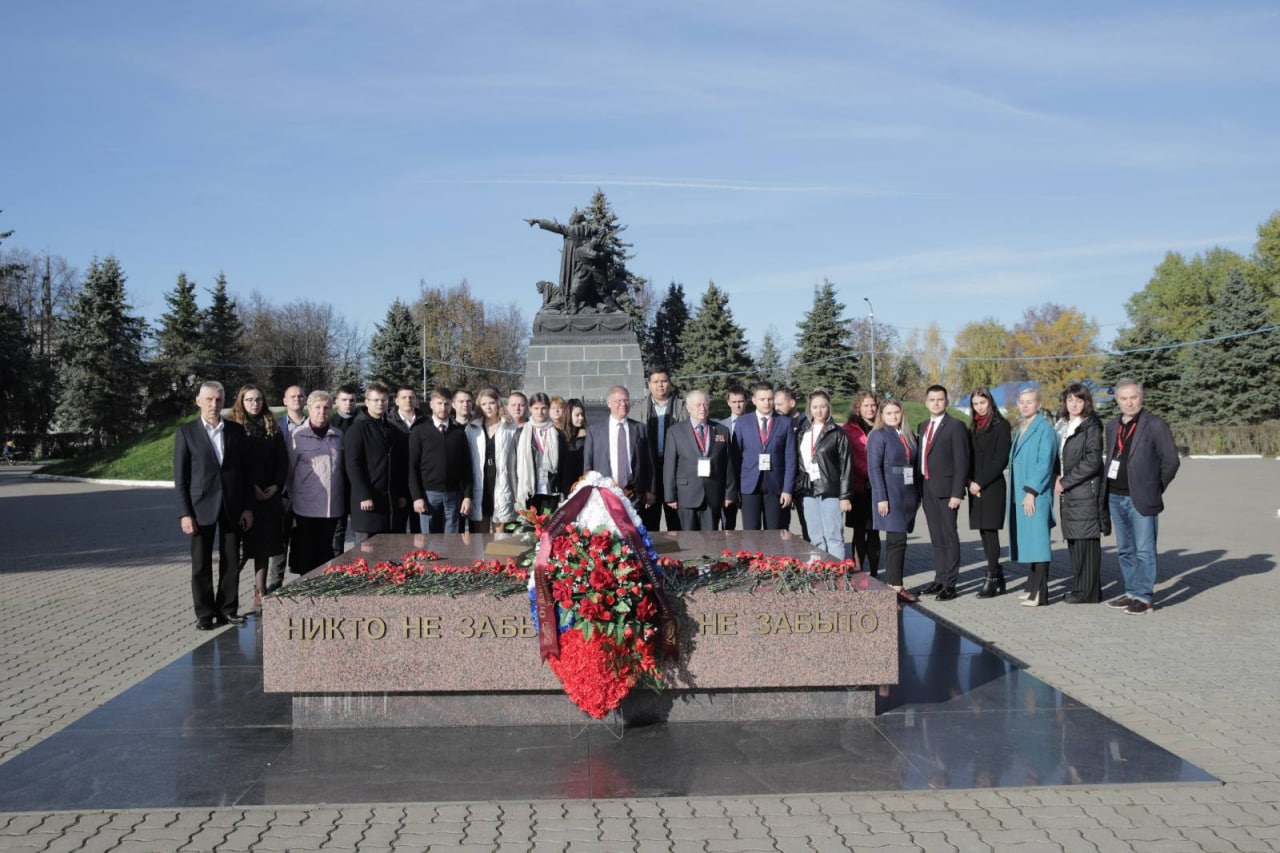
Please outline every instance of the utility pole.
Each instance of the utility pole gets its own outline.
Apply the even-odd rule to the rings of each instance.
[[[864,301],[869,305],[869,314],[868,319],[870,331],[871,378],[871,390],[873,394],[877,392],[876,367],[875,355],[876,347],[874,320],[874,308],[869,298],[864,297]]]

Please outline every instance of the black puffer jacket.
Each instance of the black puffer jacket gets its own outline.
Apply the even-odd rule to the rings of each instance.
[[[797,470],[796,494],[806,496],[851,500],[853,495],[853,474],[849,440],[843,428],[828,419],[825,423],[817,441],[815,456],[821,476],[820,480],[816,485],[810,481],[803,467],[799,442],[808,440],[810,425],[806,422],[804,431],[797,434],[796,466]]]
[[[1066,540],[1096,539],[1111,533],[1111,524],[1103,478],[1103,425],[1096,415],[1090,415],[1064,443],[1060,459],[1060,475],[1063,492],[1060,498],[1061,531]]]

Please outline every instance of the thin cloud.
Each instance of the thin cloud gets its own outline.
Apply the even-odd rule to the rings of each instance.
[[[540,178],[434,178],[422,177],[417,181],[426,184],[481,185],[515,185],[616,186],[759,193],[820,194],[874,197],[939,197],[938,194],[834,184],[793,184],[655,177],[568,176]]]

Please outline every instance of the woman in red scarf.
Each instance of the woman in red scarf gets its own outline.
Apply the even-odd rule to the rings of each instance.
[[[1000,562],[999,530],[1005,526],[1006,483],[1004,473],[1008,464],[1011,442],[1011,427],[998,408],[988,389],[976,389],[971,395],[972,420],[970,430],[971,452],[971,469],[969,473],[969,528],[979,531],[987,564],[986,582],[977,595],[981,598],[988,598],[1005,592],[1006,582]]]

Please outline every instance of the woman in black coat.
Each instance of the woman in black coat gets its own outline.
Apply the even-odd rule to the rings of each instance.
[[[1060,470],[1055,486],[1060,502],[1061,527],[1067,543],[1073,571],[1073,591],[1064,598],[1065,603],[1098,603],[1101,599],[1101,536],[1110,533],[1110,519],[1103,476],[1103,456],[1104,436],[1103,425],[1095,413],[1091,392],[1082,384],[1072,384],[1063,392],[1057,430],[1061,439]]]
[[[988,389],[977,389],[971,393],[972,420],[970,430],[971,452],[971,468],[968,476],[969,528],[979,531],[987,563],[986,583],[976,596],[986,598],[1005,592],[1006,582],[1000,562],[999,530],[1003,528],[1006,510],[1006,483],[1004,473],[1009,461],[1012,429],[997,407]]]
[[[253,484],[255,500],[253,505],[254,525],[241,537],[244,561],[253,560],[255,568],[255,608],[260,608],[265,589],[270,558],[285,552],[284,518],[282,494],[288,471],[287,449],[278,423],[265,403],[265,395],[258,386],[250,384],[239,389],[229,419],[244,427],[247,437],[247,460],[248,474]]]

